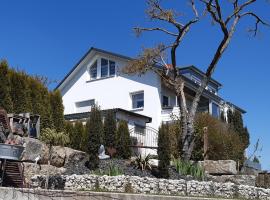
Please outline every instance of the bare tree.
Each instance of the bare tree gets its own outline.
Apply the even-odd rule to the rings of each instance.
[[[240,20],[245,17],[252,17],[255,21],[255,27],[249,30],[256,36],[259,24],[269,25],[264,21],[255,13],[248,10],[249,6],[257,1],[255,0],[247,0],[243,1],[239,0],[234,0],[222,1],[222,6],[219,0],[196,0],[189,0],[191,10],[193,13],[193,17],[186,22],[179,22],[183,20],[179,16],[175,10],[162,8],[160,0],[147,0],[148,8],[146,12],[149,18],[153,21],[161,21],[166,23],[171,26],[174,31],[159,26],[150,28],[138,27],[133,28],[138,36],[142,33],[145,32],[159,31],[173,38],[173,42],[169,44],[160,44],[153,48],[144,49],[142,53],[135,59],[129,62],[123,71],[124,73],[133,74],[137,73],[142,74],[149,70],[152,70],[159,75],[165,84],[174,90],[180,107],[181,123],[181,136],[182,150],[181,155],[184,160],[189,160],[193,151],[195,136],[194,131],[194,121],[199,101],[212,76],[221,57],[228,46]],[[189,108],[187,105],[184,91],[185,83],[183,77],[177,65],[176,51],[179,48],[182,41],[193,25],[199,22],[204,14],[208,14],[214,23],[218,25],[223,35],[223,37],[219,43],[212,58],[211,58],[201,84],[197,89],[191,105]],[[224,16],[225,9],[224,4],[229,4],[232,8],[230,13],[226,16]],[[195,3],[203,6],[202,16],[197,10]],[[168,59],[170,60],[170,65],[164,61]],[[166,55],[169,51],[169,55],[166,59]]]

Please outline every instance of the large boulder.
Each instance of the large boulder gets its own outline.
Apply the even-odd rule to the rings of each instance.
[[[57,146],[53,146],[52,149],[51,161],[51,165],[58,167],[63,167],[65,163],[66,157],[66,149],[65,147]]]
[[[22,159],[24,161],[35,162],[38,157],[40,157],[39,163],[42,164],[47,164],[48,162],[49,154],[49,150],[47,146],[47,145],[36,139],[27,137],[25,138],[24,139],[24,144],[25,148]]]
[[[201,166],[205,169],[206,173],[213,175],[233,175],[237,174],[236,166],[236,162],[232,160],[221,160],[215,161],[211,160],[208,160],[200,162]]]
[[[67,174],[83,174],[88,173],[90,172],[88,168],[86,166],[86,162],[88,162],[88,154],[87,154],[84,152],[65,147],[65,156],[66,154],[65,160],[64,167],[67,168]]]

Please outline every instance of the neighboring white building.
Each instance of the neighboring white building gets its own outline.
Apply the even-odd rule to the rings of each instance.
[[[57,87],[62,94],[64,107],[64,113],[69,120],[77,119],[85,113],[89,112],[92,105],[96,103],[100,106],[102,110],[113,109],[119,109],[126,112],[121,112],[117,114],[117,118],[127,120],[129,124],[129,128],[142,129],[147,125],[157,130],[163,121],[172,121],[172,116],[179,116],[179,110],[176,97],[173,91],[172,91],[163,84],[160,78],[156,73],[149,71],[142,76],[134,75],[132,76],[121,73],[121,70],[131,58],[125,56],[95,48],[91,48],[66,76]],[[209,84],[200,101],[198,110],[202,112],[208,112],[218,118],[221,114],[221,110],[229,108],[235,108],[245,114],[245,111],[223,100],[218,94],[221,84],[213,79],[212,79]],[[191,102],[194,91],[201,82],[204,73],[192,66],[190,67],[180,68],[181,72],[185,77],[186,95],[188,104]]]

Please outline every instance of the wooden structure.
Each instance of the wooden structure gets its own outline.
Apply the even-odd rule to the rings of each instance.
[[[270,173],[264,172],[263,173],[259,173],[256,180],[256,186],[259,187],[266,188],[270,188]]]
[[[11,128],[12,133],[15,133],[22,136],[26,136],[25,135],[30,137],[37,138],[40,134],[40,117],[39,115],[35,115],[28,113],[23,113],[19,114],[8,114],[9,124]]]

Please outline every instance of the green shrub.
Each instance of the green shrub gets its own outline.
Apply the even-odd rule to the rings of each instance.
[[[159,173],[162,178],[169,178],[169,174],[168,170],[170,163],[170,158],[171,156],[170,151],[169,134],[169,126],[166,124],[162,124],[160,128],[159,127],[158,138],[158,151],[157,149],[159,163],[158,166]]]
[[[241,140],[239,136],[235,131],[231,129],[229,124],[223,122],[205,113],[199,113],[196,117],[195,125],[196,135],[195,142],[195,146],[193,151],[191,160],[198,161],[203,159],[203,148],[204,144],[203,137],[204,132],[203,129],[204,127],[208,127],[208,145],[209,143],[208,152],[208,158],[211,160],[229,160],[242,161],[244,157],[244,144]]]
[[[54,91],[50,92],[49,96],[50,98],[50,103],[52,111],[52,119],[54,126],[54,128],[58,131],[64,131],[65,126],[64,121],[64,107],[62,102],[62,98],[61,94],[59,90]]]
[[[152,158],[153,157],[149,154],[145,157],[144,158],[141,154],[137,156],[136,157],[134,160],[133,159],[131,163],[134,167],[143,171],[147,169],[149,170],[153,170],[152,169],[150,161]]]
[[[89,169],[93,170],[97,168],[99,164],[98,151],[101,144],[102,143],[103,127],[100,109],[99,106],[95,105],[96,106],[93,106],[90,113],[89,126],[89,137],[88,144],[89,164]]]
[[[106,148],[115,148],[116,146],[116,123],[115,114],[113,110],[108,110],[106,114],[104,124],[104,144]]]
[[[77,150],[83,150],[81,149],[81,145],[83,138],[84,133],[85,135],[85,128],[81,121],[76,121],[74,125],[73,122],[66,122],[65,125],[66,132],[67,132],[70,138],[70,140],[69,147],[70,147]]]
[[[105,175],[110,176],[116,176],[123,175],[123,170],[117,166],[113,164],[110,164],[108,169],[104,170],[98,169],[94,171],[94,174],[97,175],[101,176]]]
[[[191,163],[190,161],[183,161],[179,159],[174,159],[173,161],[173,165],[176,169],[177,172],[181,175],[185,176],[190,175],[199,180],[203,180],[205,175],[204,171],[202,167],[195,163]]]
[[[11,82],[10,84],[9,74],[8,63],[5,61],[1,61],[0,64],[0,107],[4,108],[8,113],[11,112],[13,112],[13,104],[10,92],[11,88]]]
[[[47,128],[42,131],[40,136],[39,137],[40,140],[47,144],[52,146],[56,146],[58,145],[63,146],[69,143],[70,141],[68,135],[67,135],[63,132],[58,132],[54,129]]]
[[[130,146],[131,144],[131,140],[128,128],[127,122],[123,120],[119,121],[117,132],[117,146],[116,148],[117,152],[117,156],[121,158],[126,159],[130,158],[131,154],[131,150]]]
[[[181,139],[180,137],[181,135],[180,120],[176,120],[169,124],[168,123],[169,129],[168,134],[170,146],[170,153],[174,158],[178,158],[180,157],[181,145]]]
[[[40,124],[41,131],[46,128],[55,128],[58,132],[64,131],[64,120],[62,100],[61,95],[58,91],[50,92],[47,86],[49,82],[48,78],[36,75],[35,76],[31,76],[22,71],[10,68],[9,67],[7,61],[1,61],[0,64],[0,106],[6,109],[8,113],[20,113],[27,112],[40,115],[41,119]],[[55,96],[52,98],[50,97]]]

